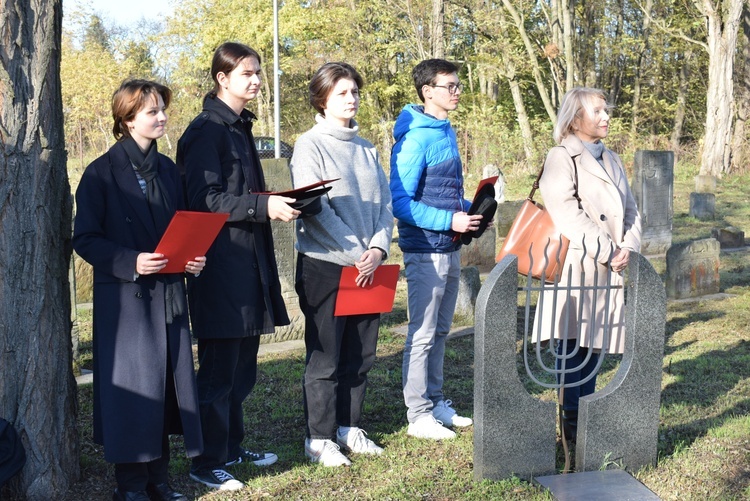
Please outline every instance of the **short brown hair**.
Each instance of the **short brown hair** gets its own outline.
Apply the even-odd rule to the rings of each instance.
[[[113,134],[116,140],[124,138],[130,137],[130,132],[125,123],[134,119],[136,114],[145,106],[150,98],[160,94],[164,102],[165,108],[169,106],[172,94],[169,88],[156,82],[146,80],[136,79],[124,81],[114,93],[112,98]]]
[[[363,87],[363,79],[354,67],[346,63],[340,62],[331,62],[325,64],[316,71],[309,84],[309,98],[311,106],[319,113],[324,115],[324,107],[329,95],[340,79],[349,79],[354,81],[360,91]]]
[[[211,70],[211,75],[214,82],[214,88],[211,92],[215,94],[219,91],[219,84],[216,76],[220,73],[227,75],[237,67],[241,61],[248,57],[252,57],[256,59],[260,65],[261,58],[257,51],[244,44],[235,42],[225,42],[216,49],[213,56]]]

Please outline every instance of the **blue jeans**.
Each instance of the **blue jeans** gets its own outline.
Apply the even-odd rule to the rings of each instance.
[[[571,356],[577,346],[577,339],[569,339],[566,344],[561,340],[557,341],[556,352],[557,350],[556,369],[560,370],[562,367],[562,359],[564,350],[570,358],[566,358],[565,363],[565,367],[564,382],[566,385],[579,382],[596,370],[599,354],[592,351],[591,356],[586,364],[582,366],[589,351],[589,348],[578,347],[578,352]],[[596,372],[593,377],[585,383],[577,386],[564,388],[563,393],[563,410],[568,411],[577,411],[579,406],[579,398],[594,393],[596,385]],[[558,372],[556,381],[560,384],[562,377]],[[570,370],[580,367],[578,370]]]
[[[407,419],[411,423],[431,413],[434,405],[443,399],[443,365],[446,339],[451,327],[458,294],[460,275],[460,252],[456,251],[449,253],[404,253],[405,274],[407,279],[409,323],[403,358],[402,375],[403,394],[407,409]]]

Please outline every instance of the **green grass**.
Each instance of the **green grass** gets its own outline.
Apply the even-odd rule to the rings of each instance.
[[[376,364],[371,372],[362,426],[386,449],[382,457],[354,457],[352,468],[331,470],[307,463],[303,454],[304,426],[301,390],[304,352],[300,350],[261,356],[257,386],[246,403],[247,446],[276,452],[281,460],[265,470],[242,464],[232,471],[248,486],[235,494],[212,492],[197,486],[186,476],[189,466],[179,437],[173,437],[172,482],[182,492],[203,500],[317,499],[368,500],[546,500],[552,498],[536,486],[515,478],[497,482],[473,480],[473,429],[459,430],[457,439],[443,444],[407,438],[405,411],[400,388],[403,337],[391,331],[406,322],[405,285],[401,280],[394,312],[383,317]],[[750,252],[721,254],[721,290],[727,297],[719,300],[668,303],[657,463],[633,474],[663,500],[741,500],[750,498]],[[747,190],[750,175],[720,182],[717,198],[718,221],[703,222],[687,217],[687,195],[693,186],[692,175],[684,174],[675,181],[674,242],[709,237],[711,228],[732,225],[742,229],[750,214]],[[70,492],[68,500],[109,500],[114,483],[111,465],[104,463],[101,448],[91,443],[91,386],[79,388],[79,421],[82,479]],[[445,389],[457,409],[471,416],[473,408],[473,335],[450,340],[447,347]],[[610,380],[617,369],[618,357],[607,358],[599,381],[600,388]],[[540,398],[554,399],[552,392],[527,385],[529,391]],[[79,311],[79,325],[84,332],[90,324],[90,315]],[[90,342],[82,331],[81,351],[85,358]],[[657,272],[664,274],[664,259],[652,260]]]

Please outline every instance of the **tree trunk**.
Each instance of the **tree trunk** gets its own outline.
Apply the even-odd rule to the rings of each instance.
[[[638,50],[633,89],[633,102],[631,129],[631,133],[634,137],[638,131],[638,115],[640,111],[641,87],[641,82],[644,69],[644,64],[646,59],[645,55],[648,50],[651,20],[651,13],[653,6],[653,0],[647,0],[644,10],[649,14],[644,16],[642,32],[642,37],[638,45]]]
[[[671,137],[671,148],[675,154],[675,164],[680,151],[680,145],[687,107],[687,98],[690,74],[690,65],[693,53],[689,48],[684,54],[679,76],[679,84],[675,110],[673,131]]]
[[[745,3],[742,18],[742,39],[735,74],[737,78],[736,87],[736,115],[733,129],[732,152],[730,168],[730,172],[742,172],[747,170],[747,162],[750,157],[747,145],[747,122],[750,117],[750,7]]]
[[[4,154],[0,155],[0,357],[0,415],[10,421],[19,432],[27,454],[26,466],[10,485],[11,495],[31,500],[61,499],[71,483],[79,476],[75,384],[72,372],[71,347],[71,311],[68,272],[71,254],[71,198],[66,169],[60,76],[60,58],[62,7],[61,0],[1,0],[0,6],[0,136]]]
[[[432,0],[432,16],[431,47],[432,57],[441,59],[444,58],[444,0]]]
[[[527,166],[532,166],[534,159],[534,140],[528,116],[523,99],[520,84],[516,78],[515,65],[510,61],[506,61],[505,68],[505,75],[510,88],[515,110],[523,141],[524,150]]]
[[[706,124],[700,174],[719,177],[730,170],[732,120],[734,116],[733,63],[739,24],[744,0],[695,0],[696,6],[706,18],[708,30],[707,40],[709,59]]]
[[[510,0],[502,0],[503,5],[513,20],[516,28],[524,44],[539,95],[542,100],[545,109],[551,121],[555,123],[557,118],[556,111],[552,105],[550,96],[551,92],[545,85],[545,83],[537,56],[538,52],[532,43],[526,30],[522,16]]]

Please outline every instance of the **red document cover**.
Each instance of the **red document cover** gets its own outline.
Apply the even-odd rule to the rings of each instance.
[[[356,267],[343,267],[335,309],[334,316],[342,316],[379,313],[384,313],[392,311],[400,268],[399,264],[381,265],[375,270],[373,284],[363,287],[357,287],[355,280],[359,273]]]
[[[183,273],[188,261],[193,261],[195,257],[204,256],[229,216],[229,213],[220,213],[185,211],[176,211],[154,253],[162,253],[169,261],[159,273]]]

